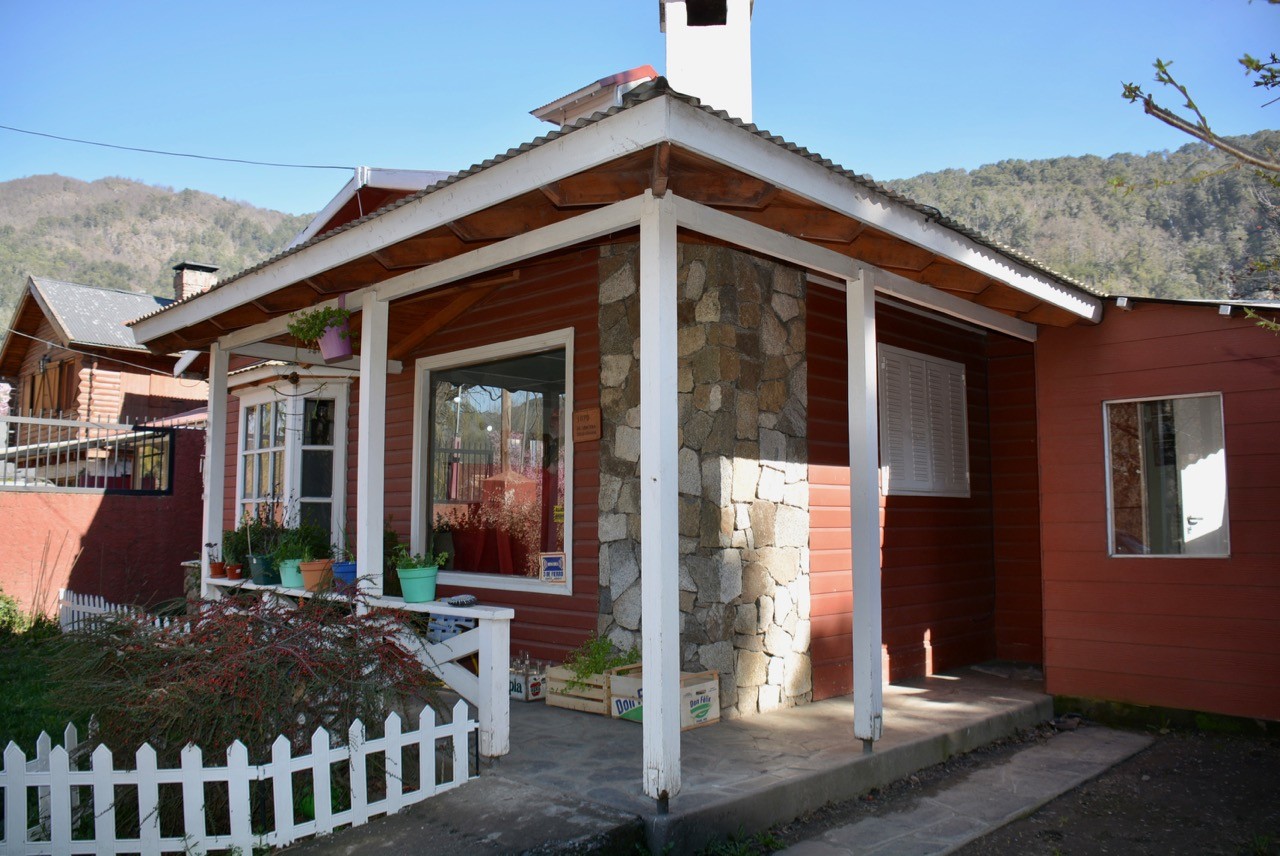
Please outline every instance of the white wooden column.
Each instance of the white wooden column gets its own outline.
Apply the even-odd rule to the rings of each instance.
[[[868,272],[862,269],[856,279],[847,279],[846,310],[848,349],[847,387],[849,439],[853,609],[853,659],[854,735],[864,741],[864,749],[870,752],[871,742],[880,739],[882,732],[883,698],[880,523],[880,493],[878,473],[878,432],[877,365],[874,288]]]
[[[378,299],[377,294],[369,293],[363,297],[361,307],[361,330],[359,364],[359,398],[357,464],[356,557],[358,574],[373,581],[371,595],[380,596],[383,592],[383,542],[387,365],[389,304]]]
[[[215,342],[210,347],[206,439],[206,445],[203,471],[204,483],[204,502],[201,544],[217,543],[221,547],[224,525],[223,507],[226,487],[226,452],[229,355]],[[209,552],[201,546],[201,597],[209,597],[213,592],[209,582]]]
[[[656,198],[646,190],[641,213],[639,291],[640,309],[641,493],[642,681],[644,704],[643,730],[644,792],[663,803],[678,792],[681,786],[680,753],[679,677],[680,657],[678,582],[678,467],[676,221],[672,200]]]

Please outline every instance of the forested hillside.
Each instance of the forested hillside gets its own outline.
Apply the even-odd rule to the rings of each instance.
[[[1190,144],[1172,153],[1004,161],[971,171],[947,170],[889,183],[894,189],[1097,289],[1111,293],[1175,297],[1280,296],[1280,189],[1203,145]],[[310,220],[187,190],[178,192],[115,177],[89,182],[49,174],[0,183],[0,323],[9,318],[28,274],[167,295],[171,294],[171,265],[183,259],[217,264],[225,275],[252,265],[281,250]],[[1280,150],[1280,131],[1265,131],[1237,140],[1257,150]]]
[[[172,296],[172,265],[179,261],[189,260],[219,265],[225,275],[249,266],[283,249],[310,219],[262,209],[192,190],[175,191],[118,178],[86,182],[55,175],[42,175],[0,183],[0,323],[7,323],[29,274],[95,285]]]
[[[896,190],[1085,283],[1108,293],[1176,297],[1225,297],[1232,293],[1254,297],[1280,297],[1280,278],[1275,270],[1256,270],[1280,260],[1280,187],[1271,185],[1230,158],[1200,144],[1190,144],[1172,153],[1071,157],[1032,161],[1008,160],[971,171],[949,170],[888,183]],[[1254,150],[1280,150],[1280,131],[1266,131],[1234,139]]]

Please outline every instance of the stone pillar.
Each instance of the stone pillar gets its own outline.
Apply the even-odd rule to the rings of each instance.
[[[678,384],[681,432],[679,449],[681,660],[684,671],[714,669],[721,673],[721,713],[731,717],[807,702],[811,697],[806,352],[804,277],[801,271],[733,249],[696,245],[679,246]],[[601,586],[599,632],[624,649],[638,643],[641,616],[639,570],[639,403],[637,261],[635,245],[604,247],[600,263],[600,342],[602,426],[599,521]]]

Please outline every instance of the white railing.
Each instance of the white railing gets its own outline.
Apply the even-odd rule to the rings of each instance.
[[[417,731],[403,732],[398,714],[387,716],[383,737],[369,739],[360,721],[351,724],[345,745],[332,746],[328,731],[318,728],[312,737],[310,754],[293,757],[289,741],[281,735],[273,745],[270,763],[251,766],[245,746],[237,741],[227,749],[225,766],[206,766],[200,748],[190,745],[182,750],[179,768],[158,768],[155,750],[145,744],[136,752],[133,768],[116,769],[111,751],[101,744],[89,756],[77,750],[75,728],[68,726],[64,745],[50,748],[49,736],[42,734],[33,761],[13,742],[6,747],[0,785],[4,790],[4,828],[0,851],[7,854],[195,853],[236,850],[247,855],[256,847],[278,847],[346,825],[358,826],[460,785],[471,778],[468,760],[469,735],[478,729],[477,721],[468,719],[464,700],[454,705],[452,722],[437,725],[432,708],[423,709]],[[228,798],[228,829],[214,833],[207,826],[206,783],[223,784]],[[309,773],[314,819],[296,821],[294,775]],[[181,806],[165,805],[165,812],[182,816],[183,837],[164,836],[161,829],[161,785],[170,801],[180,792]],[[257,819],[251,817],[251,784],[270,782],[271,808]],[[333,806],[332,775],[334,764],[346,765],[350,791],[336,811]],[[137,838],[118,838],[117,814],[122,811],[136,818]],[[377,799],[370,799],[370,757],[381,756],[382,782],[376,785]],[[405,750],[417,747],[416,777],[406,769]],[[442,738],[452,741],[452,753],[437,760],[436,745]],[[36,790],[35,818],[30,818],[29,791]]]
[[[456,607],[443,602],[407,603],[401,599],[361,594],[362,608],[384,608],[419,612],[446,619],[462,619],[474,622],[474,628],[434,642],[405,631],[396,636],[395,641],[462,698],[474,705],[477,711],[480,753],[488,758],[507,754],[510,750],[510,626],[515,614],[512,608],[479,605],[468,607]],[[206,579],[209,583],[219,589],[253,590],[292,597],[312,597],[317,595],[304,590],[221,579]],[[477,671],[473,672],[457,662],[473,656],[477,656]]]

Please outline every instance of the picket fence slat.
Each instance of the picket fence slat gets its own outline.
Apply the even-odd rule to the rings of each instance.
[[[346,746],[334,746],[329,732],[318,728],[311,737],[310,753],[294,757],[288,740],[281,736],[274,742],[269,763],[250,766],[247,750],[238,740],[227,749],[225,766],[205,767],[203,751],[191,744],[183,749],[178,768],[159,768],[154,750],[146,744],[135,753],[133,769],[115,770],[112,752],[104,745],[95,747],[84,770],[75,728],[64,730],[65,746],[52,746],[48,735],[41,735],[32,761],[14,742],[5,747],[0,785],[4,790],[5,825],[0,841],[0,853],[17,855],[214,852],[238,848],[246,854],[256,846],[283,847],[309,835],[326,833],[345,825],[357,826],[463,784],[470,778],[467,760],[470,735],[478,735],[479,723],[469,717],[465,700],[454,705],[452,722],[438,724],[433,709],[424,708],[416,731],[405,732],[397,713],[385,717],[383,736],[369,739],[364,724],[356,720],[346,731]],[[206,782],[226,783],[229,800],[229,834],[214,834],[206,827]],[[163,837],[159,821],[161,785],[179,785],[184,837]],[[273,790],[272,829],[253,831],[249,805],[252,788],[269,782]],[[299,771],[310,773],[315,819],[295,823],[293,775]],[[117,838],[117,787],[124,785],[124,804],[135,806],[139,820],[138,839]],[[331,779],[333,764],[347,764],[351,783],[350,804],[338,811],[333,810]],[[383,799],[369,800],[369,756],[382,752],[386,790]],[[420,777],[416,790],[406,791],[402,774],[405,748],[419,748]],[[436,783],[436,742],[447,739],[452,742],[452,773]],[[38,826],[28,829],[27,798],[33,787],[37,793]],[[94,839],[73,839],[73,829],[89,820],[84,811],[91,811]],[[89,788],[92,800],[80,800],[77,788]]]

